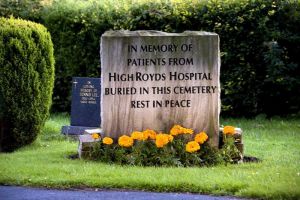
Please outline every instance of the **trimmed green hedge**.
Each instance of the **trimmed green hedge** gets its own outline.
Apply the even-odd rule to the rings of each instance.
[[[54,64],[53,45],[49,34],[44,26],[28,21],[11,18],[10,19],[0,18],[0,105],[1,109],[0,116],[0,151],[11,151],[17,148],[30,143],[35,140],[49,114],[54,80]]]
[[[131,7],[127,23],[124,29],[156,29],[171,32],[181,32],[185,30],[202,30],[215,32],[220,35],[221,44],[221,76],[222,92],[221,96],[222,100],[222,115],[237,116],[254,116],[260,113],[265,113],[270,116],[275,115],[283,115],[291,113],[299,113],[300,109],[299,103],[300,101],[299,91],[300,83],[300,62],[298,54],[300,45],[300,1],[249,0],[208,0],[201,3],[191,4],[177,4],[171,5],[167,3],[158,4],[152,3]]]
[[[35,12],[35,18],[46,26],[51,33],[55,47],[56,67],[57,74],[53,99],[55,111],[64,111],[69,110],[71,89],[71,76],[88,76],[99,77],[99,40],[102,33],[110,29],[126,29],[133,30],[150,29],[171,32],[181,32],[185,30],[202,30],[215,32],[220,35],[221,47],[222,115],[239,116],[254,116],[263,112],[269,115],[282,115],[296,113],[300,110],[299,104],[300,100],[299,92],[300,82],[300,62],[298,54],[300,45],[300,0],[289,1],[271,0],[211,0],[195,1],[191,0],[183,1],[151,1],[142,0],[134,4],[129,0],[112,1],[78,0],[61,0],[44,7],[38,11],[28,12],[33,5],[23,7],[27,12],[16,12],[15,9],[11,9],[11,13],[25,18],[32,18],[31,12]],[[0,15],[8,15],[7,8],[5,13],[0,7]]]

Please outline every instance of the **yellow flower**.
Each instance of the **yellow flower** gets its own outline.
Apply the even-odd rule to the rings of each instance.
[[[174,138],[172,135],[168,135],[168,138],[169,142],[172,142]]]
[[[161,133],[156,135],[156,139],[155,143],[158,148],[162,148],[164,145],[168,144],[170,140],[169,139],[169,135]]]
[[[138,140],[144,140],[143,134],[144,136],[143,132],[142,132],[135,131],[131,133],[132,140],[133,139]]]
[[[183,128],[179,125],[175,125],[171,128],[170,133],[171,135],[175,136],[179,134],[181,134],[181,128]]]
[[[188,142],[186,145],[186,151],[190,153],[192,153],[197,151],[201,148],[200,147],[199,143],[195,141],[190,141],[192,142]]]
[[[131,147],[133,144],[133,139],[130,137],[126,135],[121,135],[123,136],[119,137],[118,142],[119,145],[123,147]]]
[[[149,138],[155,140],[156,138],[157,133],[153,130],[149,129],[145,129],[147,130],[143,131],[145,141],[146,140]]]
[[[223,130],[223,133],[226,135],[233,135],[235,132],[235,127],[231,126],[225,126]]]
[[[95,140],[100,138],[100,135],[97,133],[93,133],[92,136],[93,140],[94,138]]]
[[[193,134],[194,131],[192,129],[184,128],[183,133],[186,134]]]
[[[110,145],[113,143],[113,139],[109,137],[104,137],[103,140],[103,144]]]
[[[206,140],[207,142],[208,137],[206,133],[204,132],[205,131],[201,132],[196,135],[194,140],[200,144],[203,144]]]
[[[175,136],[181,134],[193,134],[193,130],[191,129],[185,128],[179,125],[175,125],[171,128],[170,133],[171,135]]]

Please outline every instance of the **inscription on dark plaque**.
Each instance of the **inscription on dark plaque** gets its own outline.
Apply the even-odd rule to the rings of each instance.
[[[72,93],[71,116],[71,126],[62,126],[62,134],[74,135],[83,134],[86,129],[99,128],[101,123],[100,112],[100,107],[101,85],[101,79],[99,78],[74,77],[73,76],[72,85]]]
[[[74,126],[100,127],[101,120],[100,117],[100,99],[101,93],[100,82],[101,78],[92,78],[74,77],[72,83],[72,93],[71,116],[71,125]]]

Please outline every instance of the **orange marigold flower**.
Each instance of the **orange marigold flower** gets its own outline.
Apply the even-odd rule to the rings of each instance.
[[[147,130],[143,131],[145,141],[146,140],[149,138],[155,140],[156,138],[157,133],[153,130],[149,129],[145,129]]]
[[[186,145],[186,151],[190,153],[196,152],[196,151],[200,150],[200,146],[198,142],[194,141],[190,141],[192,142],[188,142]]]
[[[100,138],[100,135],[98,133],[94,133],[91,135],[94,140],[95,138],[95,140]]]
[[[104,137],[103,140],[103,144],[110,145],[113,143],[113,139],[109,137]]]
[[[192,129],[184,128],[183,128],[182,132],[185,134],[193,134],[194,131]]]
[[[133,138],[130,137],[126,135],[121,135],[123,136],[119,137],[118,142],[119,145],[123,147],[131,147],[133,144]]]
[[[156,139],[155,143],[158,148],[161,148],[165,145],[169,143],[169,135],[161,133],[156,135]]]
[[[170,133],[171,135],[175,136],[181,134],[193,134],[193,130],[191,129],[185,128],[179,125],[175,125],[171,128]]]
[[[207,142],[208,136],[204,131],[202,132],[201,132],[196,135],[194,140],[200,144],[203,144],[206,140]]]
[[[233,126],[225,126],[223,129],[223,133],[226,135],[233,135],[235,132],[235,127]]]
[[[179,125],[175,125],[171,128],[170,133],[171,135],[175,136],[179,134],[181,134],[181,128],[183,128]]]
[[[132,140],[133,139],[138,140],[144,140],[143,132],[142,132],[135,131],[131,133]]]
[[[172,142],[174,138],[172,135],[168,135],[168,138],[169,142]]]

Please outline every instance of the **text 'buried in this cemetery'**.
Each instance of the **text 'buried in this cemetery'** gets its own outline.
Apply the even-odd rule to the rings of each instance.
[[[205,131],[212,136],[211,144],[217,145],[217,141],[220,99],[219,95],[220,91],[219,84],[219,44],[218,35],[210,33],[200,32],[185,32],[181,34],[170,34],[161,32],[141,31],[132,32],[126,31],[111,31],[104,34],[101,41],[102,85],[102,126],[104,133],[114,137],[124,134],[128,134],[134,130],[141,131],[145,129],[150,128],[161,131],[166,131],[175,124],[179,124],[200,131]]]

